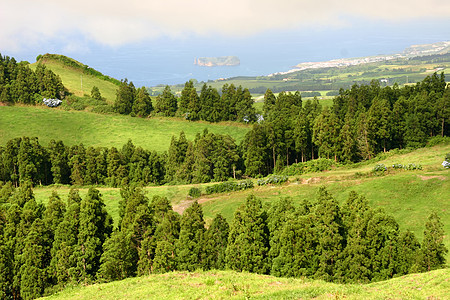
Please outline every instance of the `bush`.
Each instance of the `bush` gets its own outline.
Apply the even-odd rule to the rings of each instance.
[[[200,189],[196,187],[192,187],[192,189],[191,187],[188,193],[189,196],[193,198],[197,198],[201,196],[201,191]]]
[[[314,172],[320,172],[331,169],[332,166],[336,164],[334,160],[322,158],[318,159],[312,160],[302,163],[296,163],[289,166],[283,169],[284,170],[280,172],[281,175],[290,176],[300,175],[302,174]]]
[[[260,179],[257,181],[257,185],[260,186],[270,184],[281,184],[287,181],[288,179],[288,177],[284,175],[274,175],[264,179]]]
[[[387,167],[383,164],[377,164],[373,169],[372,171],[375,172],[381,172],[385,173],[383,172],[387,171]]]
[[[443,163],[442,164],[443,167],[447,169],[449,169],[450,167],[450,153],[447,153],[445,157],[445,159]]]
[[[216,184],[206,187],[206,194],[222,193],[226,192],[243,190],[251,188],[253,188],[253,182],[250,180],[246,180],[242,181],[238,181],[240,182],[233,181],[221,182],[223,183]]]

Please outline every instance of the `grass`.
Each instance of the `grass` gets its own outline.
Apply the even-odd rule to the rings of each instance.
[[[2,106],[0,110],[0,145],[5,145],[7,141],[17,137],[28,136],[38,136],[41,144],[46,145],[52,139],[61,140],[67,145],[72,145],[82,143],[86,146],[116,147],[120,148],[130,139],[136,145],[148,150],[154,150],[160,152],[168,150],[172,135],[179,136],[180,132],[184,131],[188,139],[193,140],[196,134],[201,132],[205,129],[216,134],[230,134],[239,144],[251,126],[229,122],[218,123],[198,122],[192,122],[177,118],[151,118],[147,119],[118,115],[107,115],[74,111],[65,111],[61,109],[43,107],[11,106]]]
[[[182,272],[177,272],[133,278],[104,284],[96,284],[88,286],[68,288],[61,292],[46,298],[54,300],[63,299],[162,299],[223,299],[352,299],[443,299],[448,298],[450,270],[445,269],[419,274],[412,274],[386,281],[368,284],[337,284],[303,278],[279,278],[271,276],[227,271],[200,271],[192,273]]]
[[[256,186],[252,189],[243,191],[209,195],[204,195],[198,199],[202,206],[206,223],[210,223],[217,213],[221,214],[231,223],[236,208],[244,202],[248,195],[252,194],[260,198],[263,203],[268,204],[282,197],[292,197],[294,204],[299,203],[304,199],[315,201],[317,192],[320,186],[324,185],[341,204],[347,198],[349,193],[353,190],[366,197],[372,207],[379,207],[395,217],[402,230],[410,229],[421,240],[423,236],[424,225],[429,215],[433,210],[437,211],[444,225],[444,229],[447,234],[444,240],[446,247],[450,250],[450,238],[448,234],[450,230],[450,170],[443,169],[441,165],[446,153],[450,153],[450,145],[438,145],[433,147],[420,149],[404,153],[389,155],[381,160],[364,162],[355,166],[341,167],[326,172],[305,174],[300,176],[291,177],[289,183],[278,186]],[[194,185],[169,185],[149,187],[144,188],[150,200],[154,195],[167,196],[176,211],[180,213],[191,204],[192,200],[187,197],[189,189],[193,186],[200,187],[204,193],[207,184],[198,184]],[[117,224],[118,218],[118,203],[120,199],[120,190],[116,188],[98,187],[106,204],[107,209]],[[423,170],[411,171],[400,170],[390,171],[383,176],[372,175],[371,170],[376,163],[383,163],[388,166],[394,163],[414,163],[423,165]],[[69,190],[68,186],[51,186],[49,187],[35,187],[34,192],[37,200],[45,203],[50,195],[52,190],[56,190],[66,200]],[[89,188],[83,187],[79,191],[83,197]],[[450,252],[446,257],[450,261]]]
[[[72,93],[81,97],[85,95],[85,94],[90,95],[93,86],[97,86],[101,93],[102,97],[106,98],[106,101],[111,104],[114,103],[118,86],[113,83],[96,77],[91,75],[83,74],[82,70],[80,69],[65,65],[57,60],[45,58],[39,61],[55,73],[59,75],[65,87]],[[37,62],[29,66],[33,69],[37,68]]]

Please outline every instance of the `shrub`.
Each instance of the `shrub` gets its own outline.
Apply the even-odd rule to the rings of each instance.
[[[253,182],[250,180],[244,180],[239,182],[233,181],[229,181],[216,184],[206,187],[206,194],[222,193],[226,192],[242,190],[253,188]]]
[[[375,172],[383,172],[387,171],[387,167],[383,164],[377,164],[373,169],[372,171]]]
[[[191,187],[188,193],[189,196],[193,198],[197,198],[201,196],[201,191],[200,189],[196,187],[192,187],[192,189]]]
[[[260,179],[257,181],[257,185],[260,186],[270,184],[281,184],[287,181],[288,179],[288,177],[284,175],[274,175],[264,179]]]

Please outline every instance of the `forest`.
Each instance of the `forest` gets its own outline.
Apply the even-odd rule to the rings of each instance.
[[[46,146],[42,146],[36,137],[13,138],[0,148],[0,180],[6,182],[10,181],[16,186],[23,181],[30,181],[34,184],[74,184],[78,185],[103,184],[115,187],[125,183],[160,184],[171,183],[200,183],[248,177],[259,177],[282,172],[285,168],[319,158],[347,164],[370,159],[380,153],[395,149],[423,147],[432,137],[445,137],[449,136],[450,104],[450,87],[446,85],[444,74],[439,75],[435,73],[414,85],[405,86],[381,87],[375,81],[370,85],[354,86],[349,90],[342,90],[335,98],[331,107],[322,107],[317,99],[302,101],[300,93],[281,92],[277,97],[269,90],[265,93],[263,112],[256,114],[254,108],[247,110],[251,97],[247,90],[225,85],[221,96],[214,88],[203,88],[199,95],[192,86],[192,82],[187,82],[179,100],[167,89],[156,100],[155,110],[167,116],[172,116],[180,112],[189,118],[211,121],[232,120],[255,123],[239,145],[230,136],[210,133],[206,130],[192,141],[187,140],[183,132],[177,137],[172,137],[168,151],[161,153],[149,151],[135,146],[131,140],[120,149],[79,145],[66,146],[62,141],[52,141]],[[135,89],[133,85],[124,80],[118,89],[115,107],[118,112],[144,116],[153,109],[151,100],[144,88]],[[206,102],[200,99],[208,99],[213,102]],[[220,102],[224,105],[212,105]],[[241,111],[239,104],[243,102]]]
[[[75,188],[71,190],[67,200],[62,200],[56,192],[52,193],[46,206],[36,203],[30,183],[26,183],[17,188],[7,183],[0,188],[0,298],[5,299],[31,299],[52,293],[70,285],[119,280],[129,277],[180,270],[186,271],[224,269],[287,277],[308,277],[330,281],[349,283],[363,283],[382,280],[410,273],[433,270],[444,266],[447,250],[442,242],[444,234],[443,225],[436,213],[432,213],[424,226],[424,238],[420,243],[411,231],[401,231],[395,219],[380,209],[372,209],[363,195],[352,192],[341,206],[324,187],[320,188],[314,201],[304,199],[300,206],[294,206],[291,198],[282,198],[264,207],[260,200],[252,195],[235,211],[234,218],[230,224],[219,213],[206,228],[201,206],[196,201],[180,215],[174,212],[166,197],[154,196],[150,201],[139,187],[128,185],[121,187],[120,218],[117,228],[113,228],[112,219],[105,209],[105,205],[98,190],[91,188],[83,199]]]

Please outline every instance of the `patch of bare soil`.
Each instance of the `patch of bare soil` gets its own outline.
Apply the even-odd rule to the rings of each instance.
[[[317,177],[313,177],[308,179],[303,179],[301,183],[304,184],[312,184],[319,183],[321,180],[321,178]]]
[[[417,176],[423,180],[423,181],[432,179],[436,178],[443,181],[446,180],[446,177],[442,176],[427,176],[419,175]]]

